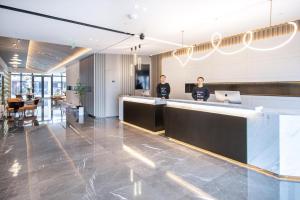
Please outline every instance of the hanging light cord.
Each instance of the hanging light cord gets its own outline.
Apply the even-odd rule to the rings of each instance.
[[[270,10],[269,23],[270,27],[272,24],[272,11],[273,5],[272,4],[272,0],[268,0],[270,1]]]
[[[181,34],[182,37],[181,39],[182,47],[184,47],[184,37],[183,39],[184,35],[184,30],[181,31],[182,35]]]

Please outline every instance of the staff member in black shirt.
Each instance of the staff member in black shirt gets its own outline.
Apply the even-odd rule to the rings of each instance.
[[[204,86],[204,78],[202,77],[198,77],[197,80],[197,86],[193,88],[192,92],[192,96],[194,100],[199,101],[207,101],[208,97],[209,99],[210,94],[209,90],[205,87]]]
[[[160,78],[160,82],[157,86],[157,96],[161,98],[168,99],[169,99],[170,90],[170,86],[169,83],[166,83],[166,77],[165,75],[161,75]]]

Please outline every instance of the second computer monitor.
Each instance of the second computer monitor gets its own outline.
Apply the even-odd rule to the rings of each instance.
[[[215,96],[217,101],[220,102],[228,103],[241,104],[241,99],[240,92],[238,91],[215,91]]]

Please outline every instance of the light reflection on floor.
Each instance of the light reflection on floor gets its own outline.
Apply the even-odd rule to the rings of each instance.
[[[65,113],[66,111],[65,107],[58,105],[52,105],[51,100],[52,99],[45,99],[40,103],[39,104],[36,113],[37,119],[40,123],[41,124],[51,124],[55,123],[64,122],[66,121],[66,117]]]

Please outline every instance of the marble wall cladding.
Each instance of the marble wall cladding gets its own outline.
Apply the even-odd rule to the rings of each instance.
[[[280,148],[280,174],[284,175],[299,176],[300,176],[300,155],[299,157],[300,149],[300,116],[292,115],[281,115],[280,118],[280,133],[279,137],[280,143],[279,150]]]
[[[75,86],[77,82],[79,79],[79,61],[77,61],[75,62],[70,64],[66,66],[66,82],[67,86]],[[66,101],[71,104],[75,105],[79,105],[79,100],[78,95],[75,94],[75,91],[69,90],[67,90],[66,93]]]
[[[280,175],[295,176],[300,176],[300,156],[299,158],[300,147],[299,143],[300,139],[300,115],[287,115],[270,112],[264,112],[264,113],[248,119],[247,130],[248,128],[247,145],[248,164],[250,164],[275,173]]]
[[[275,113],[269,113],[265,112],[263,113],[259,113],[247,119],[247,156],[248,164],[250,164],[269,171],[279,174],[279,155],[279,115]]]

